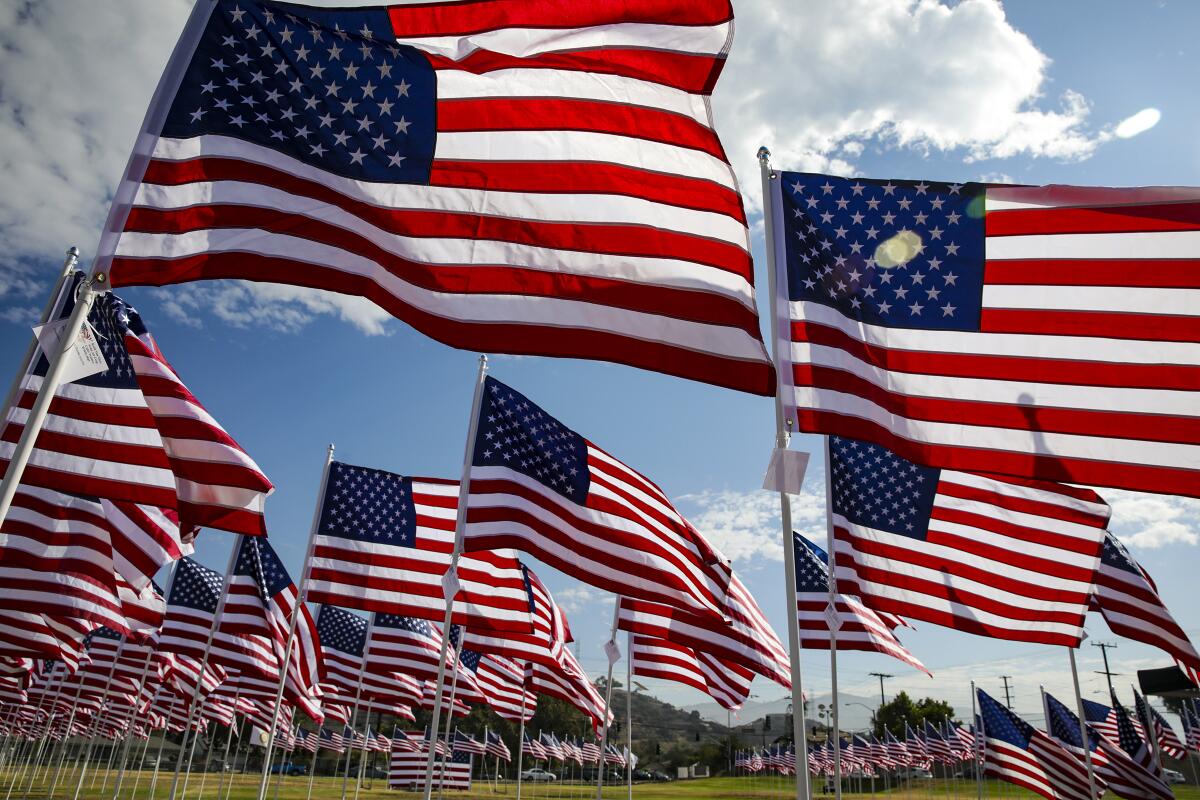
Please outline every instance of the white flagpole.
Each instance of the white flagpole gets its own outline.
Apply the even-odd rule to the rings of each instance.
[[[154,798],[167,736],[169,732],[171,714],[180,696],[173,693],[166,707],[165,719],[160,740],[160,744],[157,752],[155,764],[148,795],[149,800]],[[131,800],[133,796],[131,793]]]
[[[518,738],[518,751],[516,785],[516,800],[520,800],[522,788],[522,779],[524,742],[527,693],[526,688],[523,681],[522,688],[522,700]],[[529,666],[527,661],[524,669],[528,672]]]
[[[101,722],[107,704],[113,677],[125,643],[125,638],[121,637],[102,692],[98,709],[93,719],[91,734],[82,764],[74,794],[73,800],[78,800],[82,787]]]
[[[1087,727],[1083,700],[1081,695],[1074,648],[1067,647],[1068,652],[1076,703],[1076,711],[1078,718],[1081,743],[1084,750],[1091,796],[1098,799],[1097,786],[1094,772],[1093,759]],[[1049,713],[1043,689],[1043,703],[1047,706],[1046,711],[1047,727],[1049,727]]]
[[[426,772],[423,800],[431,800],[436,749],[433,745],[441,721],[442,699],[442,690],[445,674],[445,663],[448,650],[448,639],[446,635],[452,623],[454,596],[457,592],[457,565],[462,551],[470,486],[470,477],[484,381],[487,371],[487,356],[481,354],[470,416],[461,476],[455,528],[455,537],[451,563],[443,580],[446,607],[442,629],[444,633],[439,658],[433,708],[430,727],[430,745],[427,757]]]
[[[632,673],[633,635],[632,631],[627,631],[627,647],[626,658],[627,670],[626,693],[626,745],[628,753],[627,777],[628,795],[628,800],[632,800],[633,794],[633,768],[632,763],[633,759],[632,740]]]
[[[370,703],[368,702],[366,713],[366,722],[364,730],[364,737],[363,746],[360,752],[360,761],[358,767],[358,772],[354,800],[358,800],[363,781],[367,759],[367,755],[369,751],[371,727],[370,723],[371,717]]]
[[[1162,756],[1158,741],[1157,729],[1154,723],[1153,717],[1148,700],[1143,699],[1143,706],[1146,713],[1138,715],[1142,722],[1150,748],[1154,758],[1154,762],[1159,773],[1162,771]],[[1131,691],[1134,692],[1135,700],[1137,695],[1137,688],[1131,684]]]
[[[620,605],[621,599],[620,595],[614,595],[614,612],[611,632],[609,641],[605,645],[605,651],[608,663],[607,672],[604,710],[601,720],[602,728],[600,769],[598,771],[596,796],[597,800],[602,800],[605,769],[605,758],[610,726],[608,719],[611,706],[613,667],[615,663],[620,657],[620,648],[615,642],[618,629]]]
[[[115,782],[112,800],[118,800],[131,748],[134,719],[137,709],[136,704],[132,710],[121,757],[121,762]],[[150,665],[155,652],[152,647],[147,646],[147,652],[138,686],[139,695],[147,679]]]
[[[983,736],[981,727],[975,724],[978,717],[976,703],[976,693],[974,680],[970,684],[972,703],[972,725],[975,729],[975,766],[977,789],[977,800],[983,800],[983,771],[982,756]]]
[[[307,599],[308,583],[315,537],[323,509],[323,502],[326,491],[330,466],[333,460],[335,447],[332,442],[328,446],[314,512],[295,606],[289,622],[289,629],[280,670],[271,724],[268,730],[263,762],[263,767],[258,794],[258,800],[264,800],[269,782],[269,770],[279,718],[283,704],[283,699],[298,622]]]
[[[363,658],[357,681],[352,713],[349,724],[351,732],[350,740],[346,746],[346,755],[341,800],[346,800],[348,789],[348,781],[351,756],[354,750],[353,733],[359,711],[363,684],[366,670],[366,666],[374,625],[375,616],[373,612],[369,617],[364,639]]]
[[[175,800],[179,785],[183,764],[183,755],[192,732],[192,727],[200,702],[200,695],[204,680],[213,641],[218,630],[228,594],[232,574],[240,548],[240,538],[234,536],[219,598],[213,616],[213,620],[209,630],[200,664],[195,690],[189,704],[188,715],[181,740],[168,800]]]
[[[790,498],[786,492],[780,492],[781,522],[785,569],[789,650],[791,671],[793,718],[793,740],[796,744],[797,760],[795,797],[799,800],[809,800],[810,796],[801,667],[799,627],[797,612],[796,574]],[[771,182],[777,179],[770,168],[770,151],[762,146],[758,152],[762,189],[771,317],[771,343],[773,359],[778,371],[780,361],[779,342],[783,333],[780,329],[778,298],[780,281],[776,259]],[[789,424],[785,422],[782,395],[782,382],[778,382],[775,400],[776,422],[776,449],[787,449],[790,439]]]
[[[229,762],[229,752],[231,747],[234,731],[237,725],[237,719],[238,702],[240,695],[241,684],[239,681],[236,686],[233,701],[231,706],[232,712],[232,717],[228,728],[226,741],[222,757],[221,772],[215,797],[221,797],[225,782],[225,773],[227,770]],[[229,779],[232,781],[232,774]],[[118,800],[114,796],[113,800]]]
[[[827,551],[828,558],[827,579],[829,602],[827,613],[830,636],[831,689],[831,718],[835,740],[834,755],[835,789],[835,800],[842,800],[842,769],[840,747],[839,700],[837,664],[837,633],[840,623],[836,602],[837,597],[834,550],[834,531],[832,519],[832,467],[830,438],[825,436],[826,488]]]
[[[307,789],[306,800],[311,800],[317,762],[320,746],[320,730],[319,728],[312,733],[315,737],[316,745],[314,749],[310,767],[310,778]]]
[[[446,718],[444,739],[450,750],[450,756],[453,757],[453,748],[450,738],[450,729],[454,714],[454,706],[456,699],[457,685],[461,667],[460,659],[465,637],[465,626],[461,626],[459,632],[459,636],[454,652],[454,673],[452,677],[448,708]],[[444,757],[442,758],[438,781],[438,796],[439,800],[443,797],[444,783],[447,765]],[[444,632],[444,636],[449,636],[449,629]]]

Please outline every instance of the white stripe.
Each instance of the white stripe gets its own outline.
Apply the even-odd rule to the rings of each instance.
[[[1150,288],[1115,286],[986,285],[983,290],[982,301],[984,309],[1021,309],[1087,311],[1136,314],[1200,316],[1200,290],[1179,288]],[[1195,254],[1200,257],[1200,240]]]
[[[1102,411],[1122,411],[1141,414],[1153,413],[1200,417],[1200,404],[1196,404],[1195,391],[1113,386],[1099,386],[936,375],[912,371],[891,370],[853,355],[837,347],[796,342],[790,345],[791,363],[826,367],[849,373],[898,396],[957,400],[1028,407],[1044,407]],[[1054,374],[1052,368],[1047,368],[1047,378]],[[1104,365],[1097,364],[1096,369],[1107,369]]]
[[[602,81],[574,70],[542,69],[513,67],[477,75],[463,70],[451,69],[440,70],[437,74],[438,100],[453,100],[483,98],[560,98],[612,102],[657,109],[682,115],[708,127],[712,127],[704,97],[648,81],[617,75],[604,75]]]
[[[1200,231],[1088,233],[1005,236],[994,236],[986,238],[986,260],[993,261],[1030,259],[1091,259],[1106,260],[1123,259],[1140,260],[1151,259],[1196,258],[1200,251]]]
[[[156,429],[89,421],[73,417],[51,413],[46,416],[43,428],[54,432],[117,444],[128,444],[150,448],[160,448],[162,441]],[[10,422],[23,426],[27,422],[29,413],[25,408],[14,408],[10,416]]]
[[[125,256],[138,251],[166,258],[179,258],[202,253],[249,252],[294,261],[367,278],[407,305],[445,319],[469,322],[549,326],[619,334],[632,341],[660,342],[702,353],[757,363],[767,358],[759,340],[740,330],[721,325],[712,325],[577,301],[515,295],[467,295],[433,292],[407,284],[375,262],[333,247],[300,238],[267,233],[253,229],[223,229],[178,235],[140,234],[124,233],[118,253]]]
[[[980,526],[931,518],[928,530],[957,535],[976,543],[993,546],[1007,552],[1018,551],[1025,555],[1090,571],[1099,565],[1099,553],[1104,535],[1103,529],[1091,527],[1024,513],[985,503],[940,494],[935,497],[934,507],[975,514],[1009,525],[1017,525],[1038,532],[1048,532],[1066,535],[1081,542],[1093,542],[1096,547],[1093,555],[1069,551],[1055,545],[1025,539],[989,529],[986,523]],[[1076,591],[1089,592],[1091,584],[1056,578],[1056,586]],[[1012,569],[1012,575],[1028,574],[1030,583],[1046,585],[1034,577],[1042,573]],[[983,568],[1009,568],[1007,562],[986,560],[979,565]]]
[[[1095,517],[1097,525],[1102,528],[1110,516],[1111,510],[1107,503],[1087,501],[1069,494],[1031,486],[1005,482],[997,479],[978,474],[958,472],[951,470],[942,470],[940,480],[944,483],[951,483],[997,493],[1020,499],[1053,505]]]
[[[835,309],[814,302],[794,301],[787,306],[792,319],[809,321],[842,331],[858,341],[892,350],[917,352],[1024,357],[1035,352],[1039,358],[1074,360],[1111,364],[1195,365],[1200,363],[1200,343],[1127,340],[1098,337],[992,333],[891,328],[859,323],[844,316]]]
[[[569,51],[626,48],[672,51],[691,56],[716,56],[722,53],[731,34],[732,22],[711,25],[701,26],[637,23],[617,23],[575,28],[532,28],[510,27],[461,35],[411,37],[405,36],[402,27],[397,33],[398,41],[423,51],[460,61],[479,49],[524,58],[550,53]],[[582,70],[581,78],[594,78],[592,74]]]
[[[794,402],[788,402],[789,412],[799,408],[828,410],[843,415],[872,421],[911,441],[947,446],[987,449],[1003,452],[1033,453],[1108,463],[1133,463],[1200,471],[1200,446],[1132,440],[1119,443],[1112,438],[1009,429],[984,426],[914,420],[899,416],[863,398],[830,390],[796,387]]]
[[[988,214],[997,211],[1065,207],[1089,207],[1132,206],[1140,204],[1190,202],[1200,200],[1200,188],[1184,186],[1135,187],[1127,188],[1088,187],[1053,185],[1033,187],[1001,186],[989,187],[986,191],[986,210]]]
[[[156,488],[174,490],[173,474],[167,469],[138,466],[115,462],[110,462],[58,453],[41,449],[34,449],[28,464],[57,472],[77,474],[85,474],[91,477]],[[0,459],[11,460],[16,445],[0,441]]]

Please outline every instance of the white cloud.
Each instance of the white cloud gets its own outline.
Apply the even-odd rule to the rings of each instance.
[[[745,491],[720,491],[707,491],[677,497],[682,510],[694,526],[733,561],[751,563],[763,559],[783,561],[779,494],[762,490]],[[826,526],[823,483],[816,482],[807,487],[803,494],[791,497],[793,528],[824,547]]]
[[[1104,490],[1102,494],[1113,510],[1110,528],[1125,543],[1135,548],[1151,549],[1173,544],[1200,545],[1200,500],[1170,495],[1157,495],[1115,490]]]
[[[579,612],[597,602],[612,600],[610,595],[588,585],[580,583],[562,590],[554,592],[555,602],[568,614]]]
[[[154,290],[164,312],[172,319],[198,328],[201,320],[207,313],[234,327],[262,327],[285,333],[297,333],[318,314],[331,314],[354,326],[367,335],[380,335],[386,333],[386,324],[391,318],[388,313],[364,298],[290,286],[232,281],[196,283]]]
[[[1050,61],[1023,32],[1014,29],[997,0],[968,0],[949,6],[930,0],[845,0],[835,3],[780,3],[775,0],[738,0],[738,32],[728,65],[713,101],[717,122],[750,204],[758,207],[757,146],[765,144],[773,150],[773,163],[788,168],[853,174],[854,166],[846,160],[859,156],[867,142],[926,150],[960,151],[965,161],[1028,155],[1070,160],[1087,158],[1111,133],[1088,126],[1089,106],[1084,96],[1068,89],[1051,98],[1045,97]]]

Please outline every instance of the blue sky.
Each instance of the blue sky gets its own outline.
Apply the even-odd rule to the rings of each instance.
[[[718,127],[746,190],[761,288],[765,269],[754,151],[766,142],[778,167],[881,177],[1114,185],[1200,183],[1200,106],[1195,102],[1200,6],[1185,2],[917,2],[886,0],[799,4],[778,0],[735,0],[739,28],[729,65],[713,99]],[[343,460],[410,474],[457,477],[460,467],[476,356],[433,343],[357,300],[284,288],[217,283],[121,293],[138,308],[191,389],[256,459],[279,488],[267,504],[272,541],[298,576],[326,443],[334,442]],[[67,245],[78,244],[87,257],[159,71],[188,10],[184,0],[146,0],[123,7],[50,2],[0,8],[0,280],[0,367],[14,369],[28,339],[28,326]],[[492,373],[653,479],[728,553],[782,636],[785,611],[776,498],[758,489],[773,440],[772,401],[604,363],[497,356]],[[889,686],[947,698],[963,709],[971,676],[999,696],[1001,674],[1015,675],[1017,708],[1038,708],[1037,683],[1067,694],[1066,654],[1044,647],[990,641],[922,625],[902,640],[937,676],[932,681],[882,656],[850,654],[839,659],[842,688],[872,698],[879,690],[870,670],[896,673]],[[1200,639],[1200,607],[1194,597],[1200,502],[1106,492],[1116,509],[1115,526],[1156,580],[1184,628]],[[543,568],[542,575],[569,611],[585,668],[599,673],[612,599]],[[823,542],[823,459],[816,453],[798,510],[798,527]],[[1170,662],[1150,649],[1123,641],[1113,655],[1114,670],[1125,673]],[[828,692],[828,656],[804,653],[805,688],[815,697]],[[1128,139],[1118,135],[1121,121],[1149,107],[1162,114],[1156,126]],[[230,540],[222,534],[204,534],[199,556],[221,569]],[[683,706],[705,701],[691,689],[645,680],[658,695]],[[1085,693],[1100,689],[1098,652],[1086,646],[1081,654]],[[760,678],[753,690],[765,700],[785,694]],[[1113,639],[1097,616],[1088,627],[1096,639]],[[819,451],[819,440],[802,435],[793,447]]]

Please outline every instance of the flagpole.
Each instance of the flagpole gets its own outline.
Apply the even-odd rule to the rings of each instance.
[[[451,758],[453,755],[453,749],[450,740],[450,729],[454,714],[454,706],[456,699],[457,685],[460,672],[460,659],[465,637],[465,626],[460,626],[459,634],[454,653],[454,673],[451,680],[451,687],[448,712],[446,718],[444,738],[450,750]],[[446,762],[443,756],[438,781],[438,796],[439,800],[443,797],[444,782],[446,771]],[[444,632],[444,636],[449,636],[449,629]]]
[[[793,725],[793,740],[797,746],[796,800],[810,800],[802,683],[799,626],[797,613],[796,574],[790,498],[786,491],[780,491],[781,518],[787,602],[787,624],[792,687]],[[770,167],[770,150],[761,146],[757,155],[760,166],[766,245],[771,321],[771,344],[773,360],[777,369],[780,360],[779,345],[781,335],[778,311],[779,277],[776,257],[771,182],[775,177]],[[775,395],[776,445],[777,450],[787,450],[790,439],[790,421],[785,421],[782,394],[782,381],[777,381],[777,390]]]
[[[317,762],[320,746],[321,737],[320,736],[320,729],[314,732],[316,746],[313,751],[313,756],[310,767],[310,778],[307,789],[306,800],[311,800]]]
[[[125,638],[121,637],[101,695],[99,706],[92,724],[92,732],[83,761],[73,799],[78,800],[80,795],[97,734],[100,726],[100,722],[104,714],[104,709],[107,703],[113,677],[125,643]]]
[[[446,634],[449,630],[453,620],[454,597],[457,592],[457,565],[462,552],[470,487],[470,477],[484,382],[488,366],[487,355],[480,355],[477,378],[473,398],[464,453],[456,518],[454,544],[450,565],[443,579],[443,587],[446,605],[442,629],[444,634],[441,643],[430,728],[430,739],[436,738],[441,719],[442,701],[442,688],[445,675],[445,665],[449,642]],[[427,759],[425,785],[423,795],[424,800],[431,800],[436,749],[431,741]]]
[[[312,520],[310,526],[310,532],[295,606],[292,610],[287,639],[281,664],[273,712],[264,754],[263,767],[258,794],[258,800],[265,800],[269,779],[269,768],[290,665],[297,626],[307,599],[308,581],[311,569],[311,561],[316,533],[320,522],[327,485],[330,466],[333,460],[335,447],[331,442],[328,446]]]
[[[136,706],[132,711],[129,722],[129,727],[123,748],[121,759],[121,765],[116,778],[112,799],[118,800],[125,773],[131,747],[133,721],[136,714]],[[147,645],[147,652],[138,686],[139,697],[147,679],[150,663],[154,655],[154,648]]]
[[[234,748],[234,753],[233,762],[236,764],[238,760],[238,755],[243,749],[243,744],[245,740],[245,728],[247,720],[244,714],[240,723],[239,722],[237,735],[238,743]],[[228,783],[225,787],[225,800],[229,799],[232,790],[233,778],[232,773]],[[242,773],[244,773],[244,760]]]
[[[1163,768],[1162,763],[1162,757],[1158,741],[1157,731],[1148,701],[1143,698],[1142,704],[1145,714],[1137,714],[1141,719],[1156,767],[1160,777]],[[1137,688],[1130,684],[1136,700],[1138,695]]]
[[[370,722],[371,717],[370,702],[368,702],[366,717],[366,723],[364,733],[364,741],[362,749],[360,753],[360,758],[354,800],[358,800],[364,774],[370,740],[371,727]]]
[[[830,439],[825,435],[826,491],[826,507],[828,562],[827,569],[827,579],[829,602],[827,609],[827,618],[830,635],[831,684],[831,720],[835,736],[834,759],[835,785],[835,799],[842,800],[842,768],[840,748],[839,704],[837,662],[837,633],[840,623],[836,603],[837,597],[834,550],[834,532],[832,514],[832,467]]]
[[[632,644],[633,636],[632,631],[627,631],[627,649],[626,656],[627,670],[626,697],[627,743],[628,759],[631,763],[633,759],[632,740],[632,658],[633,648]],[[633,769],[631,764],[627,769],[628,800],[632,800],[633,794]]]
[[[348,789],[348,779],[351,759],[354,749],[353,739],[354,727],[356,723],[359,710],[368,654],[373,631],[375,614],[373,613],[369,616],[364,638],[363,659],[357,680],[355,695],[349,725],[351,733],[350,741],[346,747],[346,753],[341,800],[346,800]]]
[[[170,719],[171,713],[176,704],[177,700],[181,699],[181,695],[173,693],[167,705],[165,718],[150,787],[149,788],[148,796],[149,800],[153,800],[155,793],[161,765],[161,761],[170,725]]]
[[[183,754],[192,732],[192,725],[200,704],[199,699],[207,668],[213,641],[218,630],[228,594],[232,574],[240,547],[240,539],[236,536],[232,543],[221,591],[206,640],[200,665],[195,689],[188,707],[188,715],[183,731],[168,800],[175,800],[183,764]]]
[[[602,735],[600,747],[600,769],[598,770],[596,800],[602,800],[606,758],[610,725],[609,716],[611,705],[612,683],[613,666],[620,657],[620,650],[615,640],[618,628],[621,597],[615,594],[612,628],[609,641],[605,645],[605,651],[608,663],[607,672],[604,709],[601,721],[602,727]]]
[[[1085,711],[1081,694],[1074,648],[1067,647],[1075,697],[1081,743],[1084,751],[1091,796],[1098,799],[1097,786],[1094,771],[1092,750],[1087,728]],[[1045,699],[1045,693],[1043,688],[1043,702],[1048,728],[1049,726],[1049,712],[1048,705]]]
[[[970,685],[972,704],[972,717],[971,724],[975,731],[974,741],[975,739],[974,770],[976,772],[977,794],[977,800],[983,800],[982,750],[982,732],[976,724],[978,717],[976,705],[975,681],[971,680]]]
[[[229,727],[222,759],[222,771],[217,790],[216,797],[221,797],[225,782],[225,773],[227,770],[229,762],[229,753],[235,729],[237,725],[236,720],[241,687],[241,682],[237,681],[234,696],[231,706],[232,710],[232,716]],[[114,796],[113,800],[118,800]],[[232,775],[230,779],[232,782]]]
[[[518,751],[516,785],[516,800],[521,800],[524,741],[526,716],[527,691],[523,680],[521,709],[519,725],[518,742]],[[529,669],[529,665],[526,661],[525,668],[526,675]]]

